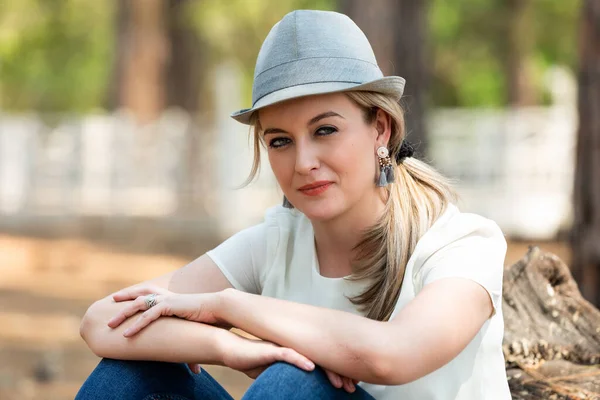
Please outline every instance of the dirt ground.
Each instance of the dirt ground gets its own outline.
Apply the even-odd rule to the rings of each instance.
[[[114,251],[96,244],[79,240],[48,240],[0,235],[0,400],[55,400],[72,399],[82,383],[99,361],[88,349],[78,335],[79,322],[86,309],[93,301],[130,284],[154,277],[181,266],[190,261],[181,257],[166,255],[146,255]],[[236,398],[240,398],[251,380],[241,373],[222,368],[209,366],[207,370]],[[528,246],[535,243],[510,242],[505,264],[513,263],[525,254]],[[555,253],[568,263],[570,259],[569,247],[564,243],[553,242],[538,244],[544,249]]]

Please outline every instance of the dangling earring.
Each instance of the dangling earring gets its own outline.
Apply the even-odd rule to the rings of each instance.
[[[284,208],[293,209],[294,207],[289,201],[286,196],[284,196],[282,205]]]
[[[391,183],[393,183],[395,179],[394,172],[394,167],[391,160],[389,156],[389,152],[387,148],[382,146],[377,149],[377,154],[379,158],[379,162],[380,170],[379,178],[377,182],[377,187],[384,187]]]

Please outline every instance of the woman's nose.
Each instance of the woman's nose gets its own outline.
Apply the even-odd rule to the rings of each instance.
[[[309,174],[311,171],[319,168],[320,164],[317,148],[309,143],[303,142],[305,143],[298,143],[296,147],[296,158],[295,169],[297,173],[305,175]]]

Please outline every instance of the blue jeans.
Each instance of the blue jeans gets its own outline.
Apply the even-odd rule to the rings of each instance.
[[[204,370],[199,374],[193,374],[185,364],[180,364],[146,361],[126,361],[103,359],[82,386],[75,400],[195,400],[232,400],[232,398],[222,386]],[[286,363],[278,362],[269,367],[254,381],[244,396],[243,400],[292,400],[299,399],[374,400],[364,389],[357,387],[355,392],[351,394],[332,386],[322,369],[318,368],[312,372],[306,372]]]

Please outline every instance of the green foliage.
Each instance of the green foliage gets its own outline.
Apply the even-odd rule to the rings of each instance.
[[[105,95],[106,85],[111,65],[111,54],[113,47],[113,3],[106,1],[72,0],[3,0],[0,4],[0,106],[4,109],[55,111],[87,111],[101,106]]]
[[[507,0],[430,0],[428,20],[429,26],[431,71],[433,76],[431,91],[432,103],[437,106],[478,107],[497,107],[506,105],[507,85],[506,69],[508,32],[511,16],[508,11]],[[254,64],[261,43],[274,23],[291,10],[305,8],[331,10],[338,4],[332,0],[230,0],[226,2],[219,0],[205,0],[197,4],[195,16],[200,33],[212,49],[216,59],[235,59],[244,71],[245,85],[245,97],[249,103]],[[542,76],[548,67],[558,64],[574,67],[576,63],[577,21],[581,0],[530,0],[532,5],[528,19],[528,40],[532,40],[530,53],[527,57],[534,73],[535,85],[541,99],[545,98]]]
[[[68,111],[85,112],[102,107],[111,76],[116,30],[115,15],[117,0],[1,0],[0,5],[0,108],[16,110]],[[430,67],[433,74],[431,94],[433,104],[439,106],[497,107],[506,104],[506,65],[510,16],[507,10],[507,0],[429,0]],[[204,56],[213,67],[223,60],[235,60],[243,71],[245,82],[245,101],[249,101],[254,64],[261,43],[274,23],[294,8],[333,10],[340,0],[210,0],[198,0],[190,3],[190,18],[207,48]],[[559,64],[575,69],[577,61],[577,24],[582,0],[530,0],[531,8],[524,40],[531,40],[531,49],[527,58],[534,72],[539,98],[544,98],[542,76],[549,66]]]
[[[577,65],[578,57],[578,47],[577,43],[578,35],[577,25],[579,20],[582,0],[536,0],[536,17],[532,22],[535,28],[537,44],[536,53],[539,58],[539,63],[545,65],[560,63],[575,69]]]
[[[507,0],[431,0],[428,18],[430,31],[433,82],[431,86],[433,104],[439,106],[497,107],[506,105],[506,62],[508,58],[509,29],[512,23]],[[581,0],[529,0],[531,5],[525,26],[524,41],[531,41],[531,49],[525,58],[533,71],[538,98],[544,98],[546,94],[543,85],[543,74],[552,65],[564,65],[574,69],[577,61],[577,30],[578,18],[581,7]]]

